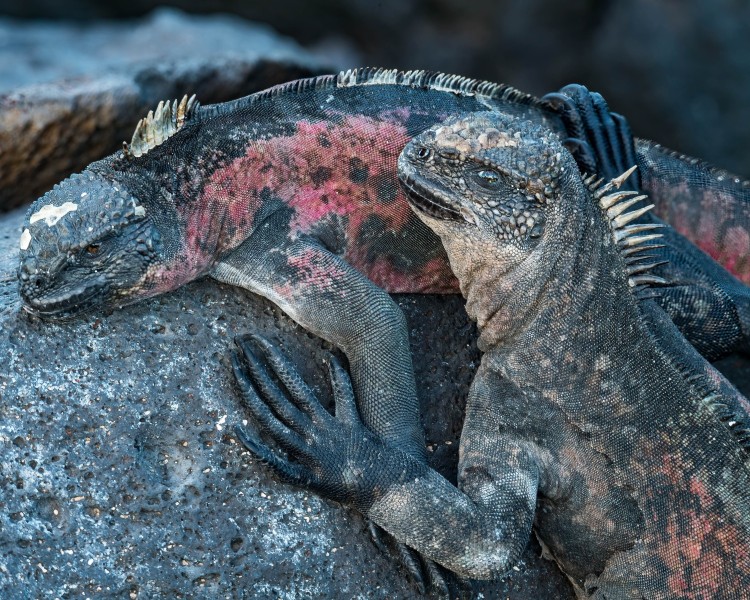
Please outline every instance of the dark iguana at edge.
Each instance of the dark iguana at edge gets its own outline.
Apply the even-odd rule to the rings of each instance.
[[[260,339],[257,345],[290,393],[260,387],[263,400],[254,392],[260,370],[251,344],[242,345],[254,375],[248,379],[238,358],[234,359],[241,388],[261,428],[290,455],[283,460],[250,433],[238,430],[246,445],[287,480],[313,488],[327,497],[353,505],[402,542],[464,577],[495,578],[507,572],[523,552],[533,523],[539,538],[573,583],[578,597],[604,600],[688,598],[741,599],[750,587],[750,443],[725,415],[737,393],[726,384],[712,382],[711,370],[649,296],[647,272],[654,230],[632,225],[642,211],[631,207],[634,193],[616,190],[623,178],[602,185],[591,177],[584,182],[573,160],[554,134],[530,122],[494,112],[452,118],[408,143],[399,160],[399,172],[415,211],[441,238],[465,296],[468,314],[477,321],[483,358],[469,395],[461,441],[458,486],[370,432],[361,422],[345,372],[333,362],[331,370],[337,418],[327,414],[281,356]]]
[[[418,456],[424,453],[406,329],[401,313],[386,292],[453,292],[458,288],[437,237],[413,215],[398,187],[395,167],[398,154],[410,138],[451,114],[491,109],[529,118],[567,137],[562,117],[547,104],[507,86],[439,74],[364,69],[294,82],[224,104],[200,107],[194,100],[163,104],[140,124],[130,146],[60,183],[30,207],[21,236],[20,289],[27,310],[46,317],[129,303],[173,289],[205,274],[268,297],[301,324],[342,348],[348,357],[364,420],[374,431]],[[714,282],[732,278],[710,260],[704,270],[687,273],[690,283],[662,289],[663,302],[673,305],[672,315],[686,323],[686,335],[710,354],[748,345],[746,310],[748,291],[737,282],[732,290]],[[706,185],[692,192],[697,196],[735,194],[741,207],[746,189],[718,176],[718,172],[669,155],[646,141],[638,145],[638,163],[660,165],[661,158],[681,161],[687,177],[694,168],[706,173]],[[721,315],[729,327],[715,334],[705,313]],[[707,258],[685,241],[685,248],[667,250]],[[702,291],[696,304],[694,290]]]

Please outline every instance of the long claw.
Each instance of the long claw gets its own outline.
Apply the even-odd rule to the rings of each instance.
[[[372,541],[384,555],[389,555],[395,551],[398,555],[399,559],[421,594],[425,595],[429,589],[434,590],[439,598],[444,599],[449,598],[456,588],[461,588],[465,585],[465,582],[442,568],[432,561],[424,557],[415,550],[399,542],[384,530],[369,520],[368,528]],[[462,588],[458,596],[465,597]]]
[[[611,113],[611,116],[616,126],[618,138],[623,142],[624,161],[626,165],[637,165],[636,158],[634,138],[629,125],[625,117],[617,113]],[[630,176],[626,182],[626,189],[641,190],[640,172],[640,168]]]
[[[450,587],[443,572],[437,564],[429,560],[424,560],[423,563],[424,569],[427,574],[430,583],[430,587],[436,591],[439,597],[444,598],[450,598]]]
[[[426,592],[426,586],[423,572],[418,555],[415,551],[403,544],[396,542],[396,549],[402,563],[406,568],[410,576],[423,596]]]
[[[234,425],[234,431],[236,436],[245,447],[265,464],[269,465],[278,475],[288,482],[297,485],[304,485],[308,482],[310,478],[304,474],[305,470],[299,465],[292,464],[285,461],[279,457],[267,446],[260,441],[239,425]]]
[[[590,174],[597,173],[598,167],[596,159],[590,145],[585,141],[578,138],[568,138],[563,141],[563,145],[570,151],[577,163],[581,172]]]
[[[332,419],[331,415],[322,407],[310,388],[301,377],[290,361],[274,346],[267,339],[255,334],[249,334],[249,337],[263,354],[273,372],[283,384],[291,396],[295,404],[316,422],[323,422],[327,419]]]
[[[307,446],[299,434],[289,428],[276,417],[268,406],[262,401],[247,374],[243,368],[239,354],[235,350],[232,354],[232,366],[238,386],[248,408],[254,418],[283,449],[287,451],[304,454]]]
[[[247,338],[243,337],[235,340],[243,352],[245,365],[250,374],[253,386],[264,400],[286,425],[298,431],[309,427],[309,418],[305,415],[290,402],[269,375],[267,370],[256,356]]]
[[[566,93],[554,92],[542,96],[542,100],[548,103],[551,107],[557,111],[563,121],[566,130],[571,137],[582,139],[585,135],[585,129],[575,103]],[[566,86],[563,91],[570,86]]]
[[[347,373],[336,358],[331,355],[328,365],[329,376],[333,391],[335,402],[335,410],[336,418],[344,423],[351,424],[359,423],[360,419],[352,386],[351,381]]]
[[[609,170],[616,171],[616,165],[608,164],[606,169],[602,167],[602,159],[610,161],[614,153],[610,141],[603,130],[600,116],[591,93],[584,86],[576,85],[565,86],[561,91],[572,98],[576,106],[576,112],[580,113],[585,133],[582,137],[591,144],[599,164],[598,173],[606,178],[617,175],[618,172],[609,173]]]
[[[625,154],[623,146],[624,141],[620,139],[616,124],[612,117],[608,106],[602,95],[594,91],[590,95],[597,117],[597,126],[610,151],[609,157],[611,162],[606,171],[612,170],[612,172],[604,172],[604,168],[600,174],[606,178],[610,178],[624,171],[635,163],[625,164]]]

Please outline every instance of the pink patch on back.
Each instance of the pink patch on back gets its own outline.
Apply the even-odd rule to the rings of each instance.
[[[696,190],[690,187],[684,182],[667,186],[658,180],[652,180],[646,183],[651,191],[651,196],[660,202],[657,212],[679,232],[685,236],[746,284],[750,284],[750,231],[744,227],[730,223],[746,223],[750,228],[750,216],[747,205],[729,193],[718,189]]]
[[[446,260],[440,257],[433,258],[424,264],[415,273],[405,273],[394,268],[387,258],[382,256],[367,264],[367,277],[377,285],[390,293],[425,293],[448,294],[460,293],[459,283],[452,272]],[[351,258],[352,264],[364,264],[365,260],[355,256]]]
[[[392,230],[399,231],[411,216],[411,211],[402,196],[386,204],[378,201],[376,185],[382,175],[396,183],[396,162],[401,149],[410,140],[402,123],[376,120],[369,117],[344,117],[343,123],[299,123],[297,135],[288,139],[291,145],[281,150],[295,157],[297,180],[286,179],[289,204],[297,210],[294,225],[301,231],[306,233],[328,215],[347,216],[349,220],[348,239],[356,239],[363,221],[373,214],[381,217]],[[367,174],[365,181],[360,183],[352,180],[351,171],[353,163],[366,166]],[[315,183],[313,178],[316,173],[331,174],[325,182]]]
[[[332,226],[344,239],[344,259],[389,292],[455,292],[458,288],[445,259],[435,259],[408,273],[399,273],[386,258],[371,259],[382,251],[369,252],[361,247],[362,239],[377,247],[377,240],[361,235],[367,223],[378,222],[382,231],[397,234],[417,221],[397,183],[397,157],[409,138],[403,122],[411,112],[405,108],[382,115],[380,119],[362,116],[342,116],[339,121],[299,121],[294,134],[250,141],[245,154],[213,173],[204,191],[203,205],[222,205],[228,220],[220,232],[214,232],[223,251],[236,247],[251,233],[254,214],[261,202],[261,193],[265,189],[295,210],[290,226],[291,235],[313,233]],[[195,217],[189,227],[197,232],[207,224],[201,219]]]
[[[747,533],[741,519],[732,518],[732,508],[725,505],[718,490],[712,490],[710,486],[711,478],[704,465],[699,466],[692,457],[682,455],[679,445],[669,441],[674,449],[665,453],[653,452],[653,461],[647,472],[650,479],[643,507],[649,526],[645,536],[650,553],[665,565],[669,573],[667,581],[671,594],[696,600],[717,597],[732,578],[747,575],[749,566],[747,552],[736,552]],[[652,439],[643,450],[655,450],[657,446]],[[664,445],[662,452],[670,446]]]
[[[290,256],[287,262],[291,266],[297,270],[297,275],[304,283],[314,285],[324,290],[328,290],[332,289],[344,279],[346,273],[331,261],[327,254],[315,248],[310,248],[305,250],[298,255]]]

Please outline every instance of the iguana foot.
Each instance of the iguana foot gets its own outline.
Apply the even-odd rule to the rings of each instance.
[[[332,500],[346,503],[366,512],[372,501],[372,488],[376,487],[378,467],[385,454],[394,452],[363,425],[358,413],[350,380],[346,372],[333,356],[328,363],[330,381],[335,401],[336,417],[326,411],[289,361],[265,339],[259,336],[247,336],[235,340],[241,351],[235,350],[232,357],[233,368],[239,389],[249,411],[260,426],[264,436],[287,453],[289,458],[283,458],[257,437],[243,428],[234,428],[241,442],[286,481],[311,489]]]
[[[282,457],[257,436],[243,427],[235,426],[235,433],[244,446],[274,470],[279,477],[289,483],[311,489],[330,499],[353,505],[365,513],[374,500],[372,489],[378,487],[375,473],[382,472],[383,454],[392,455],[395,450],[385,444],[362,424],[356,407],[354,394],[348,375],[335,358],[331,357],[328,367],[336,408],[336,417],[326,411],[289,361],[267,340],[259,336],[249,335],[235,340],[240,350],[233,351],[232,364],[239,389],[248,409],[261,428],[263,434],[287,453],[288,458]],[[433,591],[439,598],[465,597],[462,581],[371,523],[370,532],[376,545],[387,554],[396,553],[422,594]]]
[[[545,95],[542,99],[558,111],[570,136],[564,143],[572,153],[582,172],[597,175],[610,181],[636,164],[636,159],[634,139],[627,121],[621,114],[611,112],[602,95],[596,92],[590,92],[584,85],[572,84],[564,87],[558,92]],[[622,184],[621,189],[640,189],[640,174],[636,171]]]

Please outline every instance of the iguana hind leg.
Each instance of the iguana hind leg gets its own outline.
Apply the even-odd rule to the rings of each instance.
[[[283,225],[270,216],[244,243],[215,265],[210,275],[218,280],[247,289],[268,298],[304,327],[341,348],[348,358],[361,414],[366,425],[389,443],[422,460],[426,457],[406,324],[403,313],[388,295],[348,264],[312,239],[304,237],[282,238]]]

